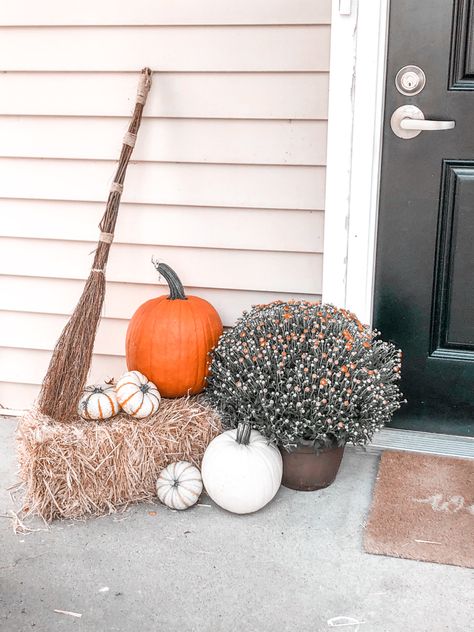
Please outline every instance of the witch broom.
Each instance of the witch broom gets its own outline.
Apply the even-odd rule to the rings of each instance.
[[[145,67],[141,72],[134,111],[128,130],[125,135],[117,169],[107,201],[105,211],[99,226],[101,231],[90,274],[75,310],[57,342],[43,383],[38,402],[39,412],[57,421],[70,421],[77,417],[77,405],[85,385],[90,366],[97,328],[101,313],[106,290],[105,270],[114,233],[126,171],[133,149],[141,122],[143,110],[151,84],[151,70]]]

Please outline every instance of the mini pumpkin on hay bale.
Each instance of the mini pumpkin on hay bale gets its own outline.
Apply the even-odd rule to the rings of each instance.
[[[150,500],[156,498],[156,480],[161,470],[172,462],[184,460],[200,465],[205,449],[211,440],[222,431],[219,414],[198,398],[181,398],[173,400],[163,400],[158,413],[146,419],[135,419],[122,412],[111,420],[92,422],[78,418],[66,424],[54,420],[33,410],[20,420],[17,433],[20,474],[25,489],[24,514],[37,514],[48,522],[56,518],[75,518],[86,514],[99,515],[112,512],[127,503]]]

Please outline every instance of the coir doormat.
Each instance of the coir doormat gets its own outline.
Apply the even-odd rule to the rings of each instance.
[[[382,456],[375,488],[372,506],[365,533],[364,547],[368,553],[406,558],[474,568],[474,460],[457,459],[397,452],[386,452]]]

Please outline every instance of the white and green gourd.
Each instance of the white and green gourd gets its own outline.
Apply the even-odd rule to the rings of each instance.
[[[196,504],[203,490],[203,486],[201,474],[198,468],[191,463],[186,461],[180,461],[171,464],[162,470],[157,480],[156,487],[159,500],[171,509],[180,510],[184,510]]]
[[[204,486],[210,498],[221,507],[231,512],[241,514],[252,513],[262,508],[273,499],[281,484],[283,470],[282,457],[278,449],[256,430],[252,430],[249,423],[240,423],[237,429],[226,431],[212,440],[205,451],[201,469]]]
[[[79,402],[78,408],[78,412],[81,417],[87,420],[98,420],[102,421],[110,418],[114,416],[119,412],[121,407],[118,402],[117,395],[113,384],[97,384],[86,386]]]
[[[139,419],[151,416],[157,412],[161,402],[161,396],[155,384],[144,375],[138,371],[135,370],[124,373],[118,381],[115,387],[118,401],[124,411],[131,416]]]

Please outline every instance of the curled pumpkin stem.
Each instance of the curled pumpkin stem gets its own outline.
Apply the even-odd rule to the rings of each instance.
[[[154,258],[152,258],[152,262],[158,272],[166,281],[168,285],[170,293],[169,296],[169,300],[186,300],[186,297],[183,286],[176,272],[168,265],[160,262]]]

